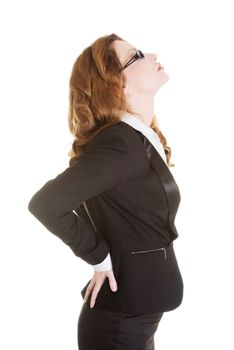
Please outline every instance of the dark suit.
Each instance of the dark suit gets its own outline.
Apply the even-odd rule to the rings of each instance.
[[[73,250],[74,254],[90,264],[99,264],[110,251],[114,273],[118,286],[118,292],[112,292],[107,277],[99,292],[95,304],[95,308],[117,312],[129,313],[169,311],[179,306],[183,297],[183,282],[174,251],[173,242],[178,236],[174,221],[180,201],[180,194],[179,189],[167,165],[146,137],[140,132],[121,120],[115,125],[102,130],[87,146],[84,153],[80,156],[76,164],[68,168],[44,185],[41,189],[36,192],[29,202],[28,209],[49,231],[56,235]],[[95,231],[83,205],[85,200],[97,231]],[[90,279],[81,291],[83,298]]]

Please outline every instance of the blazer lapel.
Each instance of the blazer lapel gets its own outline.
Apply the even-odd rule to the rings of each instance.
[[[136,132],[142,135],[146,152],[150,164],[159,177],[161,181],[165,191],[167,197],[169,214],[168,213],[168,218],[170,226],[172,230],[172,235],[173,239],[178,238],[178,233],[174,222],[175,218],[181,198],[179,188],[169,168],[162,158],[159,153],[145,135],[140,132],[140,131],[135,129]]]

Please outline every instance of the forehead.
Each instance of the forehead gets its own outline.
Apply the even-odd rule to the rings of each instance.
[[[136,48],[134,45],[127,41],[115,40],[113,43],[113,48],[114,48],[116,53],[118,57],[121,62],[125,60],[127,59],[125,58],[131,57],[136,50]]]

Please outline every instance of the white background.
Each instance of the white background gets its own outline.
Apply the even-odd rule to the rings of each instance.
[[[162,350],[172,349],[233,349],[233,232],[233,119],[234,115],[233,100],[234,57],[233,44],[233,16],[232,1],[123,1],[114,2],[106,1],[13,1],[1,2],[0,15],[1,51],[0,57],[1,127],[1,233],[0,262],[1,266],[0,349],[49,350],[77,350],[77,322],[82,302],[80,291],[93,274],[92,267],[74,255],[70,248],[44,228],[28,211],[27,204],[32,195],[48,180],[54,177],[68,166],[68,154],[72,138],[68,129],[67,115],[68,105],[68,82],[73,64],[80,52],[100,36],[116,33],[143,51],[156,53],[170,79],[157,93],[155,99],[155,112],[159,120],[160,126],[172,150],[172,160],[176,165],[172,170],[181,191],[181,203],[175,221],[180,236],[175,243],[175,249],[184,282],[184,299],[180,307],[164,314],[155,336],[156,348]]]

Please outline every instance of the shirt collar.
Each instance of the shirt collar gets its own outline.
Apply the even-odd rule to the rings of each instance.
[[[156,134],[154,130],[150,127],[148,126],[136,116],[127,112],[126,112],[122,115],[121,120],[127,123],[136,129],[140,131],[145,135],[152,138]]]
[[[166,156],[160,139],[158,135],[153,129],[149,127],[137,117],[134,115],[126,112],[122,115],[121,119],[124,123],[125,122],[134,128],[138,130],[144,134],[149,140],[153,145],[161,156],[162,158],[165,162],[167,164]]]

